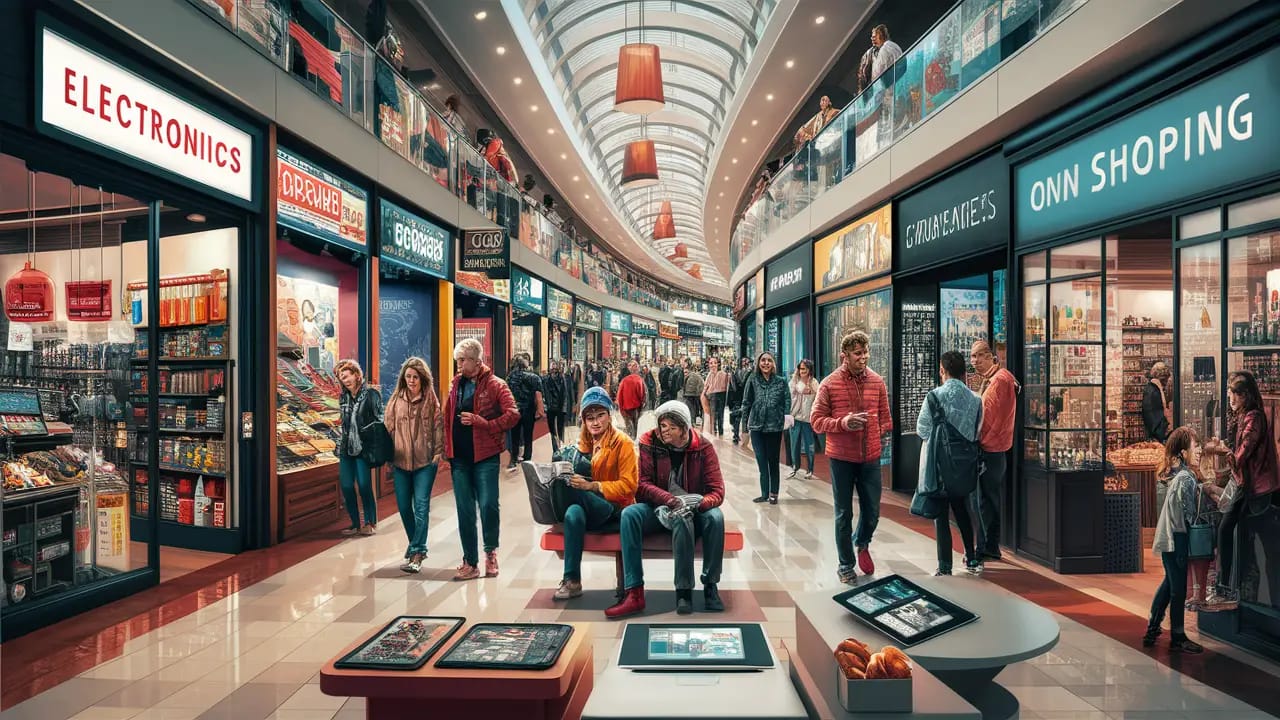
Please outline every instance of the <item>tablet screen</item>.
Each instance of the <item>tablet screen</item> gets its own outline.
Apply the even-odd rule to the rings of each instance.
[[[692,628],[688,629],[651,627],[648,633],[649,645],[648,658],[655,661],[668,660],[694,660],[701,659],[724,660],[745,660],[745,654],[741,629],[736,627],[708,628]]]
[[[905,646],[917,644],[974,621],[977,615],[897,575],[892,575],[837,595],[832,598],[862,621]]]

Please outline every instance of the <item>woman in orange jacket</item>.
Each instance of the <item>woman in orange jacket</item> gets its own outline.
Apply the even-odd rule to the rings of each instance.
[[[634,443],[630,437],[614,429],[611,415],[613,404],[604,388],[594,387],[584,392],[580,406],[582,428],[578,450],[591,458],[591,479],[575,474],[570,479],[569,503],[563,521],[564,543],[564,575],[554,599],[563,600],[582,596],[581,559],[586,532],[599,529],[616,520],[624,508],[634,503],[638,479],[638,461]]]

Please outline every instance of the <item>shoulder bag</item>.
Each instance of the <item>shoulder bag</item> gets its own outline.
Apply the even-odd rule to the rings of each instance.
[[[1196,492],[1197,499],[1195,516],[1192,523],[1188,528],[1188,558],[1193,559],[1209,559],[1214,558],[1216,534],[1216,528],[1206,517],[1203,511],[1203,505],[1204,491],[1197,487]]]

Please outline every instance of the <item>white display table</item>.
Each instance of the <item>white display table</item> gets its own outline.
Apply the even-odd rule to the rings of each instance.
[[[917,669],[924,669],[981,712],[983,720],[1005,720],[1018,717],[1018,700],[993,680],[1006,665],[1039,656],[1058,644],[1059,627],[1051,612],[979,579],[958,576],[941,578],[909,577],[913,582],[979,615],[977,621],[905,650]],[[797,595],[797,651],[791,660],[803,664],[825,696],[835,699],[835,674],[830,672],[831,654],[840,641],[852,636],[875,648],[897,643],[860,621],[832,600],[834,590]],[[917,693],[917,712],[925,707]]]

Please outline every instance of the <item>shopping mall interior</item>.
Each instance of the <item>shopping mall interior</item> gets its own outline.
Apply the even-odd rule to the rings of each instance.
[[[0,402],[0,720],[388,720],[413,717],[1255,720],[1280,716],[1280,4],[1280,0],[10,0],[0,3]]]

